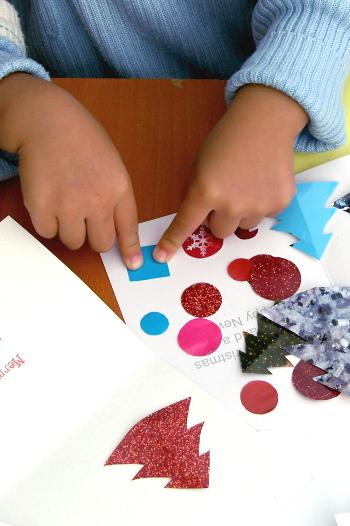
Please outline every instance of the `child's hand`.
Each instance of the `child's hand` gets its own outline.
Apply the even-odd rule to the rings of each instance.
[[[222,238],[231,234],[240,226],[245,229],[252,229],[266,216],[274,216],[284,209],[289,203],[295,193],[295,186],[293,174],[293,146],[297,135],[306,124],[308,119],[303,109],[293,100],[279,91],[260,85],[249,85],[240,90],[230,108],[212,131],[201,150],[195,168],[193,181],[176,217],[159,242],[154,255],[158,261],[168,261],[184,241],[200,224],[206,222],[216,237]]]
[[[19,169],[24,201],[36,231],[45,238],[52,238],[58,233],[62,242],[70,249],[77,249],[83,244],[87,235],[91,247],[97,251],[106,251],[112,246],[117,232],[120,249],[127,266],[135,268],[142,264],[137,230],[138,225],[136,208],[130,178],[114,145],[100,124],[68,93],[54,85],[25,74],[13,74],[1,81],[0,88],[1,103],[0,148],[19,154]]]

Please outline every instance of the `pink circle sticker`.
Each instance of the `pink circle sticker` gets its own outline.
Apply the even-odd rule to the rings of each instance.
[[[191,320],[184,325],[179,332],[178,337],[178,343],[182,350],[188,354],[194,356],[206,356],[216,351],[220,345],[222,338],[222,334],[220,328],[213,321],[202,318],[196,318]]]

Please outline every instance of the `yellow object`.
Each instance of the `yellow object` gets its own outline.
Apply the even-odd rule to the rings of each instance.
[[[295,172],[298,173],[335,159],[345,155],[350,154],[350,76],[346,83],[344,94],[344,101],[346,114],[347,130],[347,139],[346,144],[342,147],[330,152],[314,153],[295,153]]]

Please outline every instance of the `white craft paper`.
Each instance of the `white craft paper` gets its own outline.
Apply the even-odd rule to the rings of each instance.
[[[326,429],[316,441],[308,426],[301,435],[297,429],[290,433],[269,431],[258,433],[245,424],[240,418],[234,417],[201,389],[154,356],[129,381],[119,388],[102,409],[76,431],[0,501],[0,516],[15,525],[36,526],[100,526],[165,525],[172,526],[198,524],[209,526],[217,523],[250,526],[256,524],[268,526],[327,526],[333,522],[335,510],[344,508],[350,497],[347,472],[340,470],[336,485],[329,477],[324,477],[324,447],[332,443],[333,433]],[[131,427],[142,418],[158,409],[188,396],[192,396],[188,426],[204,421],[200,452],[211,450],[210,488],[200,490],[173,490],[164,488],[168,479],[147,479],[131,480],[141,466],[125,465],[103,466],[109,455]],[[337,464],[342,461],[348,440],[340,421],[333,431],[339,436],[336,448],[332,449],[332,461]]]
[[[322,404],[311,403],[299,417],[299,425],[256,432],[256,426],[244,420],[239,413],[229,412],[199,387],[155,355],[146,351],[136,338],[94,294],[39,243],[8,218],[0,226],[1,355],[7,364],[14,354],[25,360],[21,367],[12,367],[0,380],[2,431],[0,435],[0,519],[16,526],[97,526],[151,524],[155,526],[187,524],[213,525],[221,517],[230,524],[273,526],[328,526],[336,510],[344,509],[350,498],[347,463],[348,436],[346,419],[339,417],[334,401],[326,402],[329,419],[324,426]],[[188,396],[192,397],[188,426],[204,421],[200,451],[211,450],[210,488],[203,490],[164,490],[165,479],[131,480],[139,466],[103,466],[106,460],[119,442],[136,422],[154,411]],[[331,462],[345,469],[337,471],[337,484],[326,474],[324,457],[331,443]],[[283,398],[280,403],[286,409]]]
[[[298,267],[302,276],[300,291],[317,286],[350,285],[350,273],[346,261],[350,261],[350,246],[348,241],[350,228],[350,215],[338,210],[327,226],[327,231],[334,231],[334,235],[324,256],[320,261],[290,246],[296,240],[292,235],[271,230],[275,219],[266,219],[260,224],[258,235],[250,240],[242,240],[233,235],[226,239],[220,252],[208,258],[200,259],[189,257],[181,247],[169,264],[171,277],[142,281],[130,282],[116,246],[102,257],[127,325],[159,356],[193,380],[231,409],[236,408],[249,423],[259,429],[278,428],[282,425],[294,425],[294,419],[298,420],[300,411],[308,411],[311,403],[313,411],[326,418],[328,413],[348,410],[350,401],[340,398],[328,402],[327,409],[298,395],[291,382],[291,368],[281,368],[273,370],[273,375],[242,374],[238,357],[239,350],[244,350],[243,330],[256,331],[255,310],[274,303],[258,296],[248,282],[233,281],[225,270],[231,261],[238,258],[249,258],[258,254],[269,254],[286,258],[294,262]],[[177,344],[177,335],[182,326],[192,318],[182,307],[180,297],[185,288],[196,282],[209,282],[219,289],[223,298],[222,307],[210,319],[221,326],[224,341],[216,352],[207,357],[192,357],[183,352]],[[259,420],[242,409],[239,394],[243,385],[253,379],[263,379],[272,383],[279,391],[280,403],[274,412]],[[325,180],[339,181],[339,185],[329,199],[329,203],[350,190],[350,156],[298,175],[298,181]],[[159,311],[166,315],[170,322],[169,330],[159,336],[149,336],[140,329],[140,321],[146,312]],[[173,215],[140,224],[140,237],[142,245],[156,244],[165,229],[171,222]]]
[[[344,513],[340,514],[337,514],[336,516],[337,526],[350,526],[350,513]]]
[[[350,272],[349,268],[350,254],[349,234],[350,232],[350,214],[337,209],[337,211],[328,222],[324,232],[333,234],[330,240],[327,248],[321,260],[332,284],[342,286],[350,287]],[[335,181],[339,183],[332,194],[327,201],[326,206],[331,206],[334,201],[350,192],[350,156],[345,156],[338,159],[306,171],[297,176],[298,182],[327,181]]]
[[[0,223],[0,398],[1,403],[0,462],[0,498],[7,491],[82,421],[92,414],[121,384],[150,358],[150,354],[136,337],[91,290],[54,256],[12,219],[8,218]]]

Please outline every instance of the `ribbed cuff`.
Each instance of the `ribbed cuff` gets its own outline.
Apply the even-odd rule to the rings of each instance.
[[[25,57],[20,49],[11,42],[6,39],[0,37],[0,80],[11,73],[20,72],[24,72],[35,76],[44,80],[50,80],[50,76],[40,64],[33,60]]]
[[[6,38],[12,42],[25,54],[25,45],[23,31],[22,33],[19,17],[16,10],[10,3],[5,0],[0,0],[0,37]]]
[[[229,103],[239,88],[247,84],[261,84],[275,88],[287,94],[299,103],[309,115],[310,121],[308,125],[299,135],[296,142],[296,149],[306,152],[314,152],[334,149],[342,145],[345,140],[345,122],[342,98],[344,84],[348,67],[350,42],[342,39],[342,46],[336,47],[330,47],[323,41],[318,41],[309,36],[295,32],[282,31],[278,32],[269,30],[267,34],[259,43],[257,49],[237,73],[235,73],[227,83],[226,94]]]
[[[16,156],[7,153],[0,150],[0,182],[11,178],[18,175],[18,164]]]

